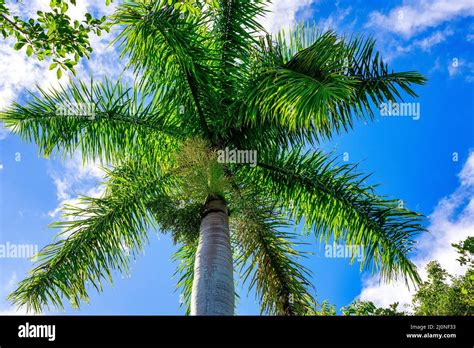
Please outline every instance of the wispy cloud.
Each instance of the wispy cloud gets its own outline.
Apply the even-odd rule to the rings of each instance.
[[[0,65],[0,89],[2,92],[0,95],[0,109],[4,109],[26,89],[33,89],[38,84],[43,87],[57,84],[56,74],[48,69],[49,63],[44,61],[40,62],[32,58],[27,57],[24,51],[15,51],[13,48],[14,41],[10,39],[0,41],[0,61],[9,63]],[[5,134],[2,129],[1,134]]]
[[[100,197],[105,189],[97,184],[104,178],[104,172],[98,162],[82,164],[81,153],[76,153],[71,160],[66,161],[59,169],[50,169],[49,174],[53,180],[56,190],[58,201],[58,206],[54,209],[48,212],[49,217],[57,217],[62,210],[65,204],[70,205],[76,205],[80,202],[76,195],[81,194],[90,197]]]
[[[396,46],[392,53],[392,57],[410,53],[416,50],[421,50],[425,52],[430,52],[433,47],[442,43],[446,41],[450,36],[454,35],[454,31],[450,28],[446,28],[445,30],[436,31],[429,35],[425,37],[420,39],[414,40],[409,44],[403,44],[396,40],[392,42],[397,45]]]
[[[413,42],[413,46],[421,48],[424,51],[430,51],[432,47],[446,41],[446,39],[454,34],[454,31],[448,28],[448,29],[441,31],[437,31],[430,35],[422,39],[416,40]]]
[[[432,28],[458,17],[474,16],[474,2],[470,0],[418,0],[416,1],[411,1],[406,5],[396,7],[386,14],[376,11],[369,14],[369,21],[366,26],[376,28],[379,30],[396,33],[408,38],[423,31],[428,28]]]
[[[466,60],[462,58],[454,58],[449,61],[447,67],[448,73],[451,78],[459,77],[463,77],[465,81],[470,83],[474,82],[474,63]]]
[[[0,141],[6,139],[8,135],[9,131],[5,128],[4,128],[2,123],[0,123]]]
[[[348,7],[344,8],[340,7],[337,2],[336,7],[337,7],[335,12],[326,18],[318,19],[316,23],[319,28],[324,31],[329,30],[334,30],[340,34],[344,34],[344,30],[348,28],[344,25],[349,16],[352,12],[352,7]],[[356,20],[354,20],[347,26],[351,29],[354,25]]]
[[[431,260],[437,260],[450,274],[461,274],[465,272],[465,268],[456,261],[457,257],[456,251],[451,247],[451,243],[457,243],[473,235],[474,227],[474,152],[472,152],[459,175],[460,185],[451,195],[440,200],[430,217],[429,232],[418,239],[418,250],[413,260],[417,266],[423,279],[426,279],[425,267]],[[408,289],[403,281],[397,281],[391,284],[380,284],[377,278],[373,277],[363,281],[363,288],[360,294],[362,300],[372,301],[379,306],[387,306],[395,301],[405,305],[410,303],[414,291]]]

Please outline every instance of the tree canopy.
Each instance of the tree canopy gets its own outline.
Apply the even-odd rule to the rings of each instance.
[[[316,303],[309,273],[300,260],[307,255],[300,248],[305,239],[288,228],[303,224],[305,234],[326,242],[333,239],[340,243],[365,246],[360,270],[370,270],[388,281],[401,278],[408,282],[421,282],[417,270],[409,256],[415,245],[414,237],[424,230],[422,215],[399,205],[399,200],[377,195],[375,186],[353,165],[339,162],[334,156],[321,151],[321,143],[351,129],[358,120],[374,120],[376,107],[383,101],[402,100],[402,95],[417,96],[412,86],[424,84],[426,79],[416,71],[394,72],[381,58],[372,39],[359,36],[343,36],[303,25],[288,33],[269,35],[258,21],[267,10],[268,0],[219,1],[206,4],[191,1],[200,11],[184,11],[182,1],[156,0],[139,0],[122,3],[110,19],[120,30],[113,44],[127,60],[136,80],[130,85],[122,81],[71,81],[67,86],[34,92],[23,103],[17,102],[0,114],[0,119],[13,133],[38,146],[40,154],[47,156],[59,154],[67,157],[79,152],[84,161],[100,161],[107,167],[102,197],[82,197],[78,205],[65,207],[64,219],[52,225],[60,230],[57,240],[40,251],[37,265],[9,297],[16,304],[38,312],[50,305],[60,309],[66,299],[74,306],[88,300],[90,288],[102,291],[104,283],[111,282],[115,272],[127,272],[130,260],[144,250],[150,229],[171,234],[178,247],[175,258],[180,261],[176,274],[188,309],[200,221],[209,197],[219,197],[228,204],[235,269],[242,281],[255,290],[263,313],[289,315],[314,313]],[[258,152],[256,166],[232,162],[220,163],[217,153],[227,148]],[[94,105],[93,118],[72,107],[67,115],[58,115],[58,106]]]

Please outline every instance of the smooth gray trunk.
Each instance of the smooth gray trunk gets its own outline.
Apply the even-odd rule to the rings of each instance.
[[[199,244],[195,260],[194,271],[194,277],[191,302],[191,315],[225,315],[229,316],[234,314],[234,297],[233,264],[229,230],[228,215],[228,211],[225,202],[220,199],[215,199],[207,202],[205,214],[201,222],[200,231]]]

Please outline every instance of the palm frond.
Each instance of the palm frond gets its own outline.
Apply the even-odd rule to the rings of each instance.
[[[258,182],[260,189],[266,191],[280,201],[280,205],[285,212],[298,223],[303,221],[307,230],[313,230],[316,236],[327,243],[332,236],[337,241],[343,241],[348,245],[363,246],[364,258],[360,268],[371,268],[373,272],[379,272],[382,279],[389,280],[396,279],[400,274],[407,281],[418,283],[420,279],[415,266],[409,259],[408,255],[414,248],[414,235],[425,230],[421,224],[422,216],[402,207],[399,200],[392,200],[377,195],[373,192],[374,186],[370,186],[365,183],[367,176],[362,176],[356,172],[354,166],[347,165],[338,165],[320,152],[304,152],[300,149],[295,148],[291,150],[261,154],[256,168],[241,167],[241,172],[245,173],[248,183]]]
[[[229,105],[237,100],[235,99],[242,90],[242,84],[245,80],[245,76],[252,73],[248,71],[250,55],[258,41],[257,37],[266,31],[259,22],[259,18],[265,14],[265,4],[269,1],[255,0],[219,0],[219,10],[216,15],[212,33],[216,39],[216,43],[220,65],[220,69],[219,74],[221,82],[221,88],[223,103]]]
[[[261,40],[255,64],[256,74],[250,79],[247,95],[242,104],[239,126],[258,127],[266,123],[283,126],[292,131],[303,131],[313,135],[306,139],[311,142],[323,139],[329,139],[334,135],[352,129],[355,119],[369,120],[374,118],[373,106],[378,107],[385,101],[394,101],[402,98],[399,88],[411,96],[416,96],[410,85],[425,83],[426,79],[416,72],[392,72],[380,58],[379,53],[374,50],[375,41],[361,37],[347,38],[337,36],[333,31],[321,32],[315,29],[307,29],[301,27],[289,34],[289,40],[281,33],[275,42],[269,38]]]
[[[157,144],[165,146],[172,144],[174,138],[178,139],[181,132],[179,121],[175,117],[176,111],[168,109],[166,104],[153,103],[146,93],[140,93],[139,89],[126,88],[120,81],[114,84],[107,80],[103,83],[93,83],[89,85],[81,81],[47,91],[39,88],[39,95],[30,92],[29,97],[23,105],[15,103],[5,111],[0,113],[0,118],[6,127],[26,140],[37,144],[41,153],[48,156],[60,150],[66,155],[72,155],[76,150],[80,150],[84,159],[102,160],[107,163],[121,161],[128,157],[134,157],[145,149],[156,154],[163,150]]]
[[[298,263],[298,259],[306,255],[296,249],[296,237],[293,233],[285,231],[288,226],[279,214],[258,200],[254,201],[248,196],[247,209],[238,211],[232,218],[232,225],[233,237],[236,242],[237,255],[236,262],[241,271],[244,284],[249,278],[249,289],[255,287],[261,307],[261,312],[276,315],[304,315],[309,313],[314,306],[315,302],[310,292],[311,284],[308,278],[309,272],[305,267]]]
[[[185,16],[173,6],[168,4],[168,0],[157,0],[126,3],[121,5],[115,14],[116,23],[125,27],[116,39],[122,52],[122,56],[127,58],[144,85],[150,90],[165,88],[173,96],[172,100],[175,108],[184,110],[181,117],[194,126],[196,134],[211,136],[211,130],[208,123],[215,118],[211,117],[217,109],[217,100],[212,81],[212,55],[209,51],[213,47],[208,43],[210,39],[208,34],[209,18],[203,11],[199,16]]]
[[[163,197],[163,201],[167,201],[166,190],[166,180],[157,176],[126,181],[123,169],[120,174],[109,169],[108,175],[110,179],[103,198],[80,197],[78,205],[65,205],[63,221],[52,223],[52,227],[61,229],[56,241],[42,249],[37,256],[38,265],[30,272],[28,277],[19,283],[18,287],[8,298],[19,307],[26,306],[28,311],[41,312],[42,308],[52,305],[56,308],[62,308],[64,296],[75,307],[79,307],[81,301],[88,301],[88,289],[91,285],[100,293],[104,282],[112,282],[113,273],[117,271],[125,274],[129,269],[129,261],[141,252],[148,239],[148,230],[156,225],[151,216],[147,202]],[[128,172],[136,176],[140,173],[136,167]],[[147,175],[153,175],[151,171]]]
[[[179,277],[177,283],[177,288],[181,288],[180,299],[180,306],[186,308],[186,315],[190,315],[191,311],[191,299],[194,276],[194,268],[195,258],[198,246],[198,241],[196,240],[193,242],[185,243],[181,245],[177,252],[175,252],[172,258],[173,261],[178,262],[178,265],[174,275],[175,277]]]

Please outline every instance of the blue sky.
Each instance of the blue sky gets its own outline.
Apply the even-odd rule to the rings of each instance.
[[[359,164],[361,171],[374,174],[369,181],[381,184],[378,193],[401,199],[407,207],[429,216],[426,223],[431,233],[420,237],[417,252],[412,256],[421,269],[429,259],[437,259],[452,273],[461,273],[449,244],[474,234],[474,101],[474,21],[474,6],[471,1],[418,0],[408,1],[310,1],[274,0],[273,12],[263,23],[272,31],[302,20],[315,21],[322,29],[331,28],[340,33],[361,33],[376,37],[381,54],[395,71],[416,70],[426,75],[429,81],[426,86],[416,87],[419,99],[406,98],[405,102],[419,103],[421,113],[418,121],[408,117],[383,117],[377,114],[377,122],[357,124],[353,131],[324,144],[324,148]],[[102,174],[94,167],[81,168],[78,158],[66,161],[38,158],[36,145],[23,143],[19,138],[0,130],[0,243],[35,244],[41,247],[51,242],[56,231],[47,228],[48,224],[60,217],[58,209],[63,202],[73,202],[78,193],[97,195],[101,191],[94,185]],[[130,277],[115,276],[114,286],[107,286],[101,295],[91,291],[90,304],[84,304],[79,311],[66,307],[65,314],[180,314],[185,312],[179,306],[179,293],[172,278],[176,266],[170,259],[175,248],[167,237],[150,232],[150,244],[145,254],[133,263]],[[359,296],[383,306],[396,301],[408,302],[411,294],[402,284],[379,285],[376,279],[365,273],[361,274],[357,263],[351,266],[348,259],[324,257],[324,246],[310,238],[311,245],[304,249],[316,253],[304,262],[311,269],[318,299],[326,299],[340,308]],[[58,83],[44,65],[26,57],[23,52],[13,52],[10,42],[1,42],[0,47],[0,108],[23,97],[25,88],[33,88],[34,84],[48,85]],[[110,37],[106,36],[93,40],[96,51],[91,62],[84,62],[78,72],[79,76],[117,76],[121,70],[113,49],[105,46]],[[26,259],[0,258],[0,313],[11,314],[15,312],[4,298],[33,265]],[[237,314],[259,314],[253,293],[247,296],[246,287],[240,294]],[[92,11],[111,11],[90,1],[80,1],[77,17],[89,4]],[[16,9],[21,13],[27,13],[48,3],[36,0],[26,7]]]

